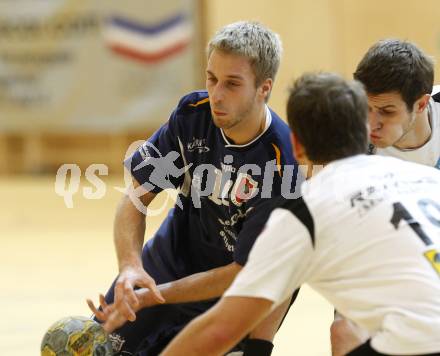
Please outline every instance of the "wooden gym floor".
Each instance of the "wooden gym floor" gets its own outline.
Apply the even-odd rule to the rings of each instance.
[[[112,227],[114,211],[122,194],[113,187],[123,186],[123,179],[117,176],[106,180],[106,194],[101,200],[88,200],[83,197],[81,189],[73,198],[73,209],[67,208],[62,198],[56,194],[54,188],[55,176],[0,178],[0,282],[0,354],[11,356],[39,355],[39,345],[44,332],[53,322],[62,317],[72,315],[90,315],[84,299],[91,297],[97,300],[98,293],[105,292],[117,272],[112,240]],[[329,332],[333,311],[329,304],[309,288],[304,287],[275,340],[274,356],[321,356],[330,355]],[[151,236],[160,223],[162,216],[151,218],[148,223],[147,236]]]

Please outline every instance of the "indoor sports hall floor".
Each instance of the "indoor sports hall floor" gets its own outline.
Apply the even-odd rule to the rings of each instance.
[[[88,200],[83,197],[81,189],[73,198],[73,208],[67,208],[62,198],[56,194],[54,188],[55,176],[45,177],[0,178],[0,318],[0,355],[17,356],[39,355],[40,341],[47,327],[61,317],[72,315],[90,315],[84,299],[91,297],[97,300],[98,293],[105,292],[116,273],[116,264],[112,241],[112,223],[116,205],[122,194],[113,187],[124,185],[122,179],[106,180],[106,195],[101,200]],[[304,286],[296,303],[291,310],[275,341],[274,356],[319,356],[330,355],[329,332],[333,311],[327,302],[308,288]],[[151,218],[148,224],[147,237],[151,235],[160,222],[161,216]]]

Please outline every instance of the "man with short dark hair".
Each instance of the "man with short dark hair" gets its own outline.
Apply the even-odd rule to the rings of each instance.
[[[389,39],[378,42],[369,49],[359,64],[354,74],[354,78],[362,82],[366,89],[369,101],[369,120],[371,128],[370,138],[373,145],[370,150],[375,153],[400,158],[406,160],[440,168],[440,87],[433,87],[434,79],[434,67],[432,59],[414,44],[399,40]]]
[[[272,310],[282,303],[300,285],[307,283],[335,306],[337,310],[369,333],[370,339],[360,344],[352,344],[341,353],[350,356],[373,355],[440,355],[440,172],[432,168],[389,157],[364,154],[368,141],[367,115],[368,107],[367,98],[361,85],[356,82],[347,82],[337,75],[322,73],[315,75],[306,75],[297,80],[290,94],[288,105],[288,119],[292,132],[295,156],[300,163],[326,165],[321,171],[302,184],[302,197],[295,200],[278,199],[278,206],[272,213],[263,232],[258,238],[249,256],[249,260],[220,301],[206,313],[191,322],[171,343],[163,352],[163,356],[221,355],[257,325]]]
[[[369,153],[390,156],[440,169],[440,85],[433,88],[434,78],[434,61],[413,43],[396,39],[387,39],[375,43],[366,53],[358,65],[353,77],[363,84],[367,92],[369,107],[370,140]],[[331,328],[332,351],[334,356],[340,356],[339,348],[344,349],[352,336],[357,334],[357,338],[361,340],[368,337],[367,333],[357,328],[349,321],[336,314],[335,321]]]

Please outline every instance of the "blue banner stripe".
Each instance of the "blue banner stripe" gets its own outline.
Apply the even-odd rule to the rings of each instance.
[[[186,16],[183,14],[179,14],[156,25],[152,26],[147,26],[143,24],[117,16],[111,18],[110,22],[114,25],[143,34],[152,35],[162,32],[184,21]]]

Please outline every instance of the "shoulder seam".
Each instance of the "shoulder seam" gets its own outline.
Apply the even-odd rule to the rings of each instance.
[[[307,206],[302,196],[293,200],[286,200],[284,204],[280,207],[289,211],[305,226],[309,233],[311,240],[312,246],[315,247],[315,230],[314,221],[310,211]]]

